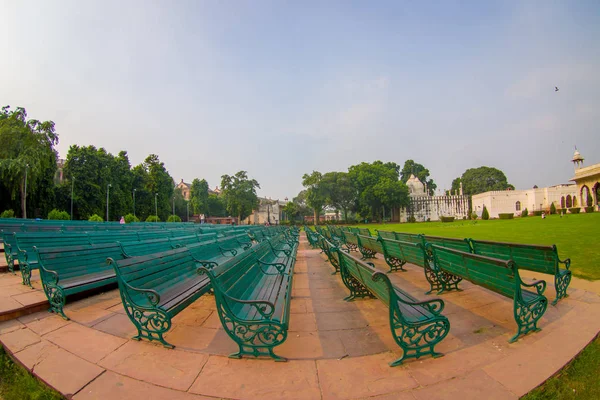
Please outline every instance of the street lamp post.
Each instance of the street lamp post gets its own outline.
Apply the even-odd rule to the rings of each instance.
[[[172,201],[172,206],[173,211],[172,213],[174,217],[175,214],[175,203],[174,205],[175,200],[175,196],[173,196]]]
[[[71,200],[71,220],[73,220],[73,206],[74,188],[74,184],[75,178],[73,177],[71,178],[72,182]]]
[[[106,222],[110,221],[109,220],[109,188],[113,185],[109,183],[107,186],[107,198],[106,202],[107,206],[106,211]]]
[[[27,217],[26,206],[27,186],[27,176],[28,172],[29,164],[26,164],[25,175],[24,189],[23,208],[23,218],[26,219]]]
[[[187,218],[186,222],[189,222],[189,202],[190,201],[186,202],[186,210]]]
[[[136,215],[135,200],[135,194],[137,190],[138,189],[133,189],[133,214],[135,219]]]
[[[157,207],[157,199],[158,193],[155,193],[155,215],[158,220]]]

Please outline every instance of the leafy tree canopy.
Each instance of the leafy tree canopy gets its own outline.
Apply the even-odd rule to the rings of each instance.
[[[190,201],[193,214],[207,214],[208,212],[209,187],[208,182],[204,179],[201,180],[197,178],[192,181],[190,193]]]
[[[463,185],[463,193],[469,196],[490,191],[497,191],[510,189],[514,191],[514,186],[508,183],[505,174],[500,170],[492,167],[482,166],[483,167],[467,169],[461,177],[454,179],[452,183],[452,191],[459,191],[461,181]]]
[[[258,198],[255,190],[260,187],[259,183],[254,179],[249,179],[246,171],[238,171],[234,176],[222,175],[221,185],[222,189],[221,195],[225,202],[227,211],[230,215],[238,217],[238,222],[249,216],[258,205]]]
[[[319,171],[314,171],[310,174],[304,174],[302,183],[306,190],[305,201],[306,199],[306,204],[312,208],[314,213],[314,218],[315,224],[319,224],[319,216],[324,208],[327,204],[328,196],[326,185],[323,181],[323,176]]]
[[[414,174],[421,182],[427,186],[428,191],[429,195],[434,195],[437,187],[433,179],[427,179],[430,175],[429,170],[422,165],[412,160],[407,160],[404,165],[400,172],[401,182],[406,183],[410,177],[411,174]]]

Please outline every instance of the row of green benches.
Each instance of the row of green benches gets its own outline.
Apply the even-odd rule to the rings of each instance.
[[[558,251],[555,245],[550,246],[521,244],[487,241],[471,239],[459,239],[394,232],[378,231],[378,237],[374,238],[370,235],[354,234],[344,230],[341,238],[335,237],[334,243],[343,244],[350,250],[359,249],[364,259],[374,257],[377,252],[383,255],[391,270],[402,270],[402,257],[394,257],[391,253],[394,249],[386,249],[382,243],[382,239],[392,239],[397,241],[418,244],[426,250],[433,245],[473,254],[495,258],[507,261],[512,260],[518,265],[519,269],[553,275],[556,292],[556,297],[551,304],[555,305],[563,298],[567,297],[567,290],[571,280],[570,259],[561,260],[558,255]],[[432,290],[440,290],[439,282],[433,282]]]
[[[430,293],[435,289],[440,294],[446,291],[459,290],[458,284],[465,279],[512,299],[515,319],[518,327],[516,335],[510,339],[512,343],[520,336],[532,331],[538,330],[537,323],[546,310],[548,301],[544,295],[546,285],[545,281],[537,281],[530,284],[523,282],[519,274],[519,265],[513,260],[504,260],[473,254],[429,244],[427,250],[419,243],[412,243],[380,238],[376,239],[367,236],[357,235],[361,242],[360,246],[366,246],[374,251],[383,252],[390,267],[410,263],[424,268],[426,278],[430,284],[430,289],[426,294]],[[332,265],[342,273],[342,267],[335,256],[335,250],[342,249],[323,238],[322,247]],[[532,287],[535,291],[527,290]],[[344,250],[349,253],[348,249]]]
[[[283,360],[273,353],[273,348],[283,342],[287,336],[293,267],[297,250],[297,234],[283,232],[252,246],[247,233],[196,243],[178,244],[173,248],[173,241],[162,239],[139,242],[44,248],[35,248],[44,290],[50,303],[50,310],[68,319],[64,312],[65,300],[72,295],[117,282],[126,312],[138,331],[134,339],[157,340],[167,347],[172,347],[162,336],[171,328],[171,319],[199,297],[213,288],[220,318],[226,331],[239,346],[239,351],[233,357],[268,355],[278,360]]]
[[[106,262],[107,257],[117,260],[132,258],[143,255],[172,250],[174,244],[168,240],[154,240],[139,242],[117,242],[89,245],[33,248],[43,287],[50,304],[50,310],[68,319],[64,312],[64,307],[67,296],[103,286],[112,284],[116,282],[116,276],[114,271]],[[198,261],[207,265],[213,265],[248,248],[247,235],[243,233],[237,236],[208,240],[202,242],[190,243],[184,246],[178,243],[176,247],[184,247],[194,255]]]
[[[46,246],[55,240],[60,246],[73,240],[75,244],[95,244],[119,241],[149,240],[149,239],[186,236],[197,234],[197,229],[158,230],[128,231],[103,231],[81,232],[62,231],[52,232],[3,232],[2,239],[4,244],[5,256],[9,271],[14,273],[16,260],[22,262],[22,257],[20,253],[26,250],[31,250],[38,240]]]

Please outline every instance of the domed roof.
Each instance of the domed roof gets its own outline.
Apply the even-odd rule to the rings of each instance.
[[[406,184],[409,190],[409,194],[412,196],[420,196],[425,195],[425,187],[423,183],[416,177],[412,173]]]
[[[574,162],[577,161],[583,161],[584,159],[580,153],[576,148],[575,150],[572,161]]]

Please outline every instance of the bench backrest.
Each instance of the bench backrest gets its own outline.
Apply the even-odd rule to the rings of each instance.
[[[325,253],[329,260],[332,265],[338,268],[339,268],[339,262],[338,249],[335,245],[325,238],[321,236],[322,240],[322,249]]]
[[[120,244],[115,242],[105,244],[81,246],[74,246],[59,248],[34,248],[40,263],[40,268],[57,272],[61,280],[104,271],[112,269],[112,267],[105,262],[108,257],[119,260],[124,258]]]
[[[356,234],[351,232],[344,232],[344,238],[345,243],[347,243],[355,245],[359,245],[358,238]]]
[[[508,297],[514,298],[515,292],[520,289],[520,279],[516,264],[512,261],[502,260],[478,255],[438,246],[432,245],[432,256],[436,267],[453,274]]]
[[[472,251],[469,239],[461,239],[451,238],[432,236],[425,236],[426,243],[433,245],[437,245],[437,246],[449,248],[461,251],[466,252],[472,253]]]
[[[471,244],[475,254],[506,260],[514,260],[519,267],[538,272],[550,274],[556,274],[558,267],[558,256],[556,246],[530,245],[476,240],[470,239]]]
[[[375,252],[378,253],[383,254],[384,252],[381,242],[376,238],[374,237],[361,235],[357,235],[358,240],[359,242],[359,246]]]
[[[137,232],[129,231],[122,232],[88,232],[90,239],[93,244],[114,243],[118,241],[135,241],[139,240]]]
[[[173,247],[169,239],[170,238],[164,238],[160,239],[156,239],[140,241],[120,242],[123,252],[126,257],[135,257],[155,253],[159,253],[167,251],[173,249]]]
[[[211,271],[216,278],[220,289],[223,293],[238,299],[245,300],[254,290],[253,283],[260,272],[260,266],[257,261],[258,257],[257,253],[269,247],[267,243],[261,243],[253,249],[242,253],[214,267]]]
[[[170,241],[173,248],[178,247],[183,247],[192,244],[199,243],[198,237],[195,235],[188,235],[184,236],[174,237],[168,238]]]
[[[28,256],[28,260],[31,261],[35,259],[35,253],[33,250],[34,247],[42,248],[43,247],[63,247],[89,245],[91,244],[88,236],[84,234],[69,232],[65,233],[61,232],[49,233],[43,233],[16,233],[15,236],[17,247],[20,252],[26,252]]]
[[[196,276],[198,265],[187,248],[183,247],[162,252],[121,260],[111,259],[112,268],[114,268],[118,278],[121,279],[134,288],[143,289],[151,289],[156,291],[161,294],[168,290],[174,283],[184,281],[192,276]],[[136,300],[139,306],[150,305],[149,299],[144,299],[145,296],[140,296]],[[139,300],[148,302],[139,305]],[[134,293],[130,290],[130,295]]]
[[[360,282],[373,294],[389,307],[390,305],[390,290],[389,279],[387,283],[382,279],[373,279],[374,274],[378,272],[375,268],[348,253],[338,250],[338,256],[341,262],[340,269],[345,269],[343,274],[347,273],[351,275]]]
[[[428,258],[424,246],[419,243],[413,243],[381,238],[380,236],[379,240],[386,256],[402,260],[409,263],[423,267],[428,263]]]

